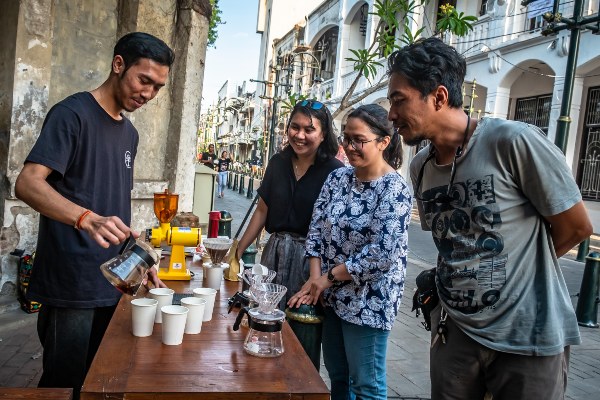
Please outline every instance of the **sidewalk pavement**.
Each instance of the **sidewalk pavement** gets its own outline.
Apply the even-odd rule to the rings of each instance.
[[[420,229],[417,217],[414,213],[409,233],[409,260],[404,295],[394,327],[390,335],[387,356],[388,399],[430,399],[429,366],[429,333],[421,325],[422,317],[416,318],[411,309],[412,298],[415,288],[415,279],[418,273],[435,265],[436,252],[429,233]],[[0,387],[36,387],[41,373],[41,347],[38,341],[35,327],[37,319],[37,314],[28,315],[16,308],[16,301],[11,304],[0,305]],[[580,327],[583,343],[572,347],[567,394],[566,400],[587,400],[600,398],[600,329]],[[215,198],[215,209],[229,211],[233,217],[231,231],[235,235],[253,199],[227,189],[224,198]],[[570,293],[574,295],[579,292],[583,272],[584,264],[573,260],[577,253],[573,251],[559,261]],[[322,362],[321,374],[326,383],[329,384],[326,370]],[[593,240],[590,249],[597,251],[598,242]],[[576,306],[577,297],[572,297],[573,305]]]

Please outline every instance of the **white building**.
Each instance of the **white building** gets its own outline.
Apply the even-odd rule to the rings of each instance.
[[[541,127],[554,141],[562,98],[570,35],[568,29],[546,37],[540,33],[545,24],[541,16],[542,12],[552,8],[552,0],[537,0],[526,6],[521,6],[521,0],[432,0],[415,15],[410,28],[414,31],[424,25],[424,36],[431,36],[439,6],[448,3],[468,15],[479,16],[473,30],[465,37],[446,36],[445,40],[456,47],[468,60],[465,106],[476,116],[491,116],[528,122]],[[292,2],[284,0],[260,0],[257,31],[263,33],[258,80],[280,83],[277,94],[285,100],[288,89],[327,103],[333,112],[357,75],[347,58],[352,56],[351,49],[366,49],[372,43],[376,22],[372,14],[374,0],[336,0]],[[600,49],[600,37],[585,29],[581,35],[570,114],[571,120],[566,151],[566,158],[580,187],[596,233],[600,231]],[[257,103],[253,125],[269,134],[272,102],[260,99]],[[354,94],[359,95],[386,78],[387,60],[381,59],[382,66],[371,81],[361,78]],[[376,103],[388,108],[385,87],[367,96],[360,104]],[[584,0],[583,16],[598,15],[598,1]],[[560,12],[567,17],[573,16],[573,1],[561,1]],[[405,175],[415,149],[407,147],[401,172]],[[336,129],[342,129],[351,108],[340,113],[335,119]],[[294,3],[315,4],[305,10],[292,10]],[[283,126],[285,114],[280,112],[277,128]],[[267,87],[266,96],[273,97],[273,85]],[[472,84],[476,80],[475,97],[471,98]],[[262,94],[261,85],[257,85],[257,96]],[[282,129],[273,129],[281,135]]]

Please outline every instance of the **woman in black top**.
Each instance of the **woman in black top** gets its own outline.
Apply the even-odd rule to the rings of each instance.
[[[262,253],[261,264],[278,272],[274,282],[287,287],[287,292],[279,307],[284,308],[288,299],[300,289],[309,276],[309,266],[305,256],[304,241],[308,231],[314,204],[329,173],[344,165],[335,158],[339,146],[333,130],[331,114],[324,104],[313,100],[303,100],[295,105],[290,115],[286,131],[288,142],[285,148],[269,160],[262,183],[258,189],[259,201],[247,228],[239,242],[237,256],[241,255],[258,236],[264,227],[270,235],[269,240]],[[315,356],[312,360],[318,370],[319,359]],[[313,344],[303,343],[299,338],[305,349]]]

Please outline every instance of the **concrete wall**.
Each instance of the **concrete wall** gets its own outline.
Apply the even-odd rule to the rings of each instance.
[[[195,141],[198,124],[210,10],[209,0],[5,0],[0,18],[0,273],[0,296],[15,293],[17,258],[8,254],[17,247],[33,252],[37,242],[38,213],[14,197],[14,184],[25,158],[38,136],[45,116],[50,107],[72,93],[91,90],[99,86],[109,75],[114,45],[119,37],[130,31],[144,31],[160,37],[176,51],[176,59],[167,84],[153,101],[129,116],[140,133],[140,141],[135,166],[135,180],[132,195],[132,228],[140,230],[154,226],[157,222],[153,212],[153,193],[169,189],[180,194],[179,212],[191,212],[193,204]]]
[[[7,166],[11,119],[12,99],[11,95],[14,78],[14,72],[16,25],[9,22],[16,20],[19,10],[19,0],[8,0],[3,3],[3,10],[0,14],[0,171],[6,170]],[[8,195],[11,186],[5,176],[0,176],[0,210],[4,209],[4,200]],[[3,213],[0,213],[0,226],[3,226]]]

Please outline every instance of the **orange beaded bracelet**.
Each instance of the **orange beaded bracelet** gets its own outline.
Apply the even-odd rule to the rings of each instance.
[[[91,211],[86,209],[78,218],[74,226],[75,229],[80,230],[81,228],[81,224],[86,216],[91,213]]]

